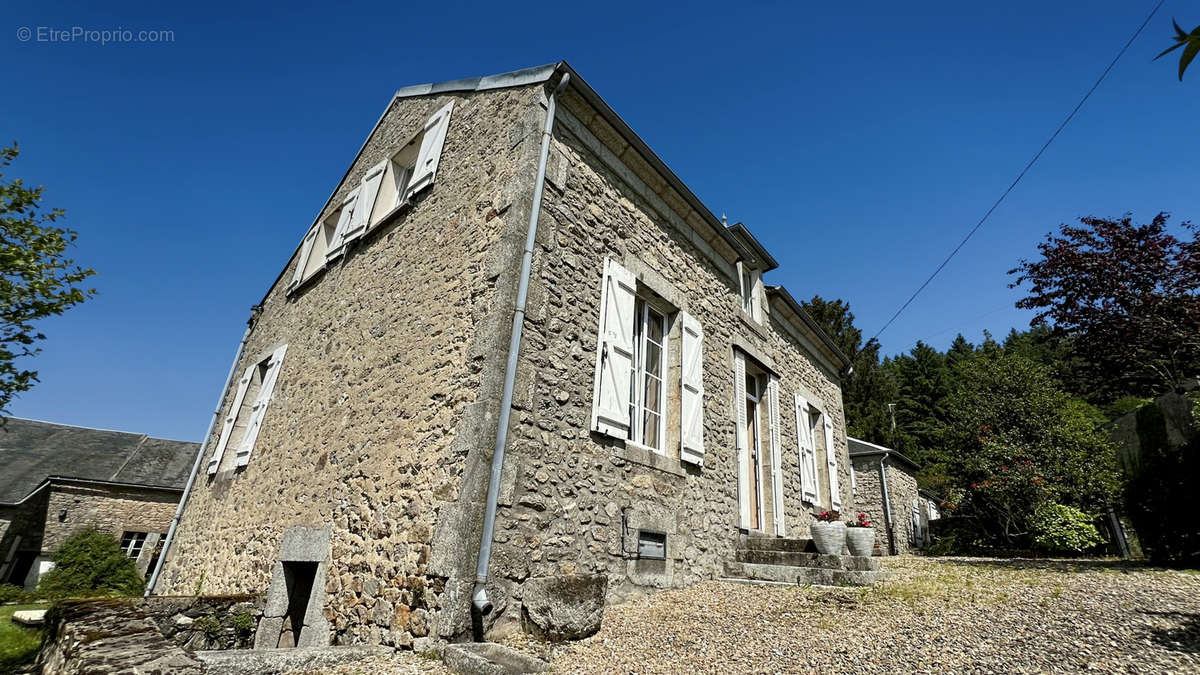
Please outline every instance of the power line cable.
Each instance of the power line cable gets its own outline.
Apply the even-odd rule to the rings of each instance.
[[[1166,0],[1159,0],[1150,13],[1104,70],[1093,85],[1006,189],[977,223],[932,273],[866,344],[878,338],[907,308],[973,236],[982,226],[1033,166],[1086,102],[1141,33]]]

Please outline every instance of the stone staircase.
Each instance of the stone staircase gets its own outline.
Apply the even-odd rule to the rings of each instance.
[[[880,579],[884,573],[880,569],[880,558],[818,554],[809,539],[795,539],[747,535],[739,535],[735,552],[735,560],[725,564],[725,580],[807,585],[844,586],[867,586]]]

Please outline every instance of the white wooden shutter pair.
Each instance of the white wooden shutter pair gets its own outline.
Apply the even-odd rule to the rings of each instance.
[[[413,174],[405,191],[404,198],[408,198],[432,184],[435,178],[447,132],[450,118],[453,108],[453,101],[443,107],[427,120],[424,129],[424,134]]]
[[[591,429],[622,439],[629,439],[631,410],[630,401],[633,373],[636,278],[633,273],[606,257],[603,274],[600,317],[594,383]]]
[[[735,440],[737,459],[737,480],[739,500],[739,527],[743,529],[751,529],[750,496],[750,455],[747,434],[747,417],[745,376],[745,357],[740,351],[734,350],[734,376],[735,380],[734,395],[734,410],[736,423]]]
[[[349,243],[363,234],[369,229],[371,217],[381,184],[389,161],[384,160],[367,171],[361,181],[358,191],[358,197],[355,203],[352,213],[346,221],[345,230],[341,237],[341,244]]]
[[[786,536],[782,467],[779,401],[779,378],[773,375],[768,380],[767,396],[769,419],[769,436],[772,470],[774,528],[777,536]]]
[[[342,205],[337,224],[326,253],[326,260],[334,258],[342,254],[345,241],[344,239],[357,204],[361,189],[361,185],[350,192],[344,200]]]
[[[680,312],[681,334],[681,460],[703,467],[704,443],[703,331],[700,322],[685,312]]]
[[[831,508],[836,511],[841,511],[841,501],[837,454],[833,441],[833,425],[828,414],[822,414],[826,452],[826,459],[828,466],[828,480],[831,502]]]
[[[252,406],[245,433],[236,450],[236,466],[245,466],[248,462],[275,385],[288,345],[283,345],[272,352],[257,397]],[[251,380],[261,362],[256,362],[247,367],[239,382],[237,390],[228,415],[225,420],[217,446],[208,464],[207,473],[213,476],[218,470],[223,456],[226,450]]]
[[[810,503],[817,501],[815,444],[809,409],[809,404],[803,396],[796,394],[794,400],[794,405],[802,489],[802,499]]]

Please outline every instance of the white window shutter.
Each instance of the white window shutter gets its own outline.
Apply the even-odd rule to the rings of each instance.
[[[610,259],[606,257],[602,284],[601,307],[594,385],[591,429],[623,439],[630,436],[630,398],[633,376],[634,334],[634,313],[636,286],[636,275]]]
[[[775,532],[777,536],[786,536],[784,498],[781,446],[779,400],[779,381],[777,376],[771,376],[768,383],[767,396],[769,419],[769,436],[772,470],[774,518]]]
[[[207,472],[210,476],[217,472],[234,427],[235,422],[254,372],[257,367],[257,363],[253,363],[247,367],[238,383],[238,387],[222,429],[217,446],[208,464]]]
[[[259,391],[259,395],[253,406],[245,435],[237,449],[236,462],[237,467],[247,466],[268,405],[270,401],[286,351],[288,345],[283,345],[275,350],[270,357],[266,371]]]
[[[762,312],[760,299],[762,286],[761,275],[761,271],[754,269],[751,273],[751,287],[750,291],[751,297],[750,307],[751,313],[751,318],[756,321],[762,321]]]
[[[802,500],[811,503],[815,503],[817,498],[816,481],[815,446],[809,413],[809,404],[803,396],[796,394],[795,399],[795,413],[802,488]]]
[[[703,334],[703,330],[698,320],[685,312],[680,312],[681,332],[681,460],[703,466],[704,442]]]
[[[751,522],[750,501],[750,459],[746,429],[747,417],[745,379],[745,357],[741,352],[734,350],[734,357],[735,396],[734,407],[736,424],[735,437],[737,460],[737,474],[739,502],[739,528],[750,529]]]
[[[354,213],[360,192],[361,185],[350,192],[344,200],[334,233],[326,254],[327,259],[335,258],[343,252],[344,238]]]
[[[427,120],[424,129],[424,134],[414,170],[405,193],[405,199],[410,197],[434,182],[454,103],[450,102]]]
[[[371,215],[388,162],[386,160],[371,168],[362,179],[359,190],[359,195],[354,208],[353,213],[346,227],[346,231],[343,236],[343,241],[348,242],[356,238],[369,228]]]
[[[838,471],[837,453],[833,441],[833,425],[828,414],[822,414],[826,451],[826,459],[828,464],[829,486],[832,510],[839,511],[841,507],[841,500]]]
[[[317,236],[319,236],[322,228],[321,223],[318,222],[311,228],[304,238],[301,247],[299,259],[291,283],[292,287],[298,284],[303,280],[304,271],[308,263]]]

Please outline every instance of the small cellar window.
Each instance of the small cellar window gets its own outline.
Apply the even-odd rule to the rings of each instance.
[[[641,559],[662,560],[666,560],[666,534],[652,531],[639,531],[638,538],[638,557]]]

